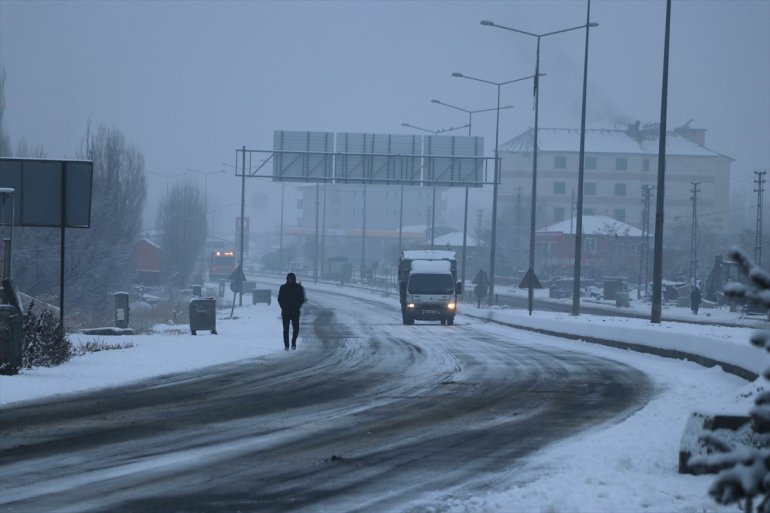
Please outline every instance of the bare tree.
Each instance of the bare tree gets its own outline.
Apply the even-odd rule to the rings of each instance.
[[[163,250],[162,264],[165,281],[169,284],[178,287],[184,287],[192,275],[199,260],[204,251],[207,235],[207,224],[205,204],[205,199],[199,187],[190,180],[186,180],[173,186],[161,203],[158,216],[158,225],[161,237],[161,246]]]
[[[127,141],[119,130],[101,127],[94,133],[88,132],[86,155],[81,156],[93,161],[93,181],[90,229],[68,229],[66,233],[65,286],[66,311],[70,322],[105,322],[112,317],[111,297],[114,292],[126,291],[130,288],[133,271],[134,246],[140,237],[142,216],[146,195],[146,180],[143,155]],[[58,296],[60,229],[21,228],[16,246],[15,271],[17,282],[24,291],[36,297],[52,298]]]
[[[17,142],[16,146],[15,157],[20,158],[30,158],[34,159],[36,158],[43,159],[47,158],[47,152],[42,145],[30,146],[24,137]]]

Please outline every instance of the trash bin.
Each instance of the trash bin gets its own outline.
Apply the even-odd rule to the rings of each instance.
[[[201,298],[194,298],[190,300],[189,307],[189,318],[190,328],[192,335],[196,335],[199,330],[209,331],[213,334],[217,334],[216,327],[216,299],[212,297],[203,297]]]
[[[195,297],[201,297],[202,293],[202,286],[198,284],[194,284],[196,285],[192,285],[192,296]]]
[[[265,303],[270,306],[271,302],[271,290],[267,289],[253,289],[252,294],[252,304],[254,305],[258,303]]]
[[[113,293],[115,304],[115,326],[119,328],[128,328],[129,320],[129,294],[124,292]]]
[[[21,367],[22,363],[23,333],[23,317],[20,311],[16,306],[1,304],[0,307],[0,374],[16,374]]]
[[[616,292],[615,295],[616,303],[616,307],[630,307],[630,301],[628,292]]]

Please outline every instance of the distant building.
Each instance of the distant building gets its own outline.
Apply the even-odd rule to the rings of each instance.
[[[630,225],[605,216],[597,216],[585,215],[583,219],[583,243],[581,273],[582,278],[600,279],[606,276],[623,276],[635,281],[639,275],[640,258],[643,239],[641,230]],[[571,277],[574,271],[575,227],[575,219],[567,219],[537,231],[535,237],[539,265],[538,274],[546,279],[558,277]]]
[[[162,249],[158,245],[147,238],[143,238],[135,245],[135,256],[136,282],[148,285],[155,285],[161,283],[162,257]]]
[[[583,215],[600,215],[610,217],[638,228],[643,226],[643,186],[655,187],[657,182],[659,130],[657,125],[642,125],[637,122],[624,129],[587,129],[585,141],[584,190]],[[668,233],[677,224],[691,226],[693,183],[698,183],[697,208],[699,226],[708,227],[711,233],[724,236],[728,228],[728,204],[732,158],[706,147],[706,130],[690,122],[667,133],[666,154],[665,227]],[[538,228],[569,219],[576,208],[580,129],[540,128],[538,132],[538,165],[536,224]],[[533,133],[531,129],[500,145],[501,169],[500,201],[509,205],[531,201]],[[651,193],[650,226],[655,226],[655,190]]]
[[[367,230],[398,230],[401,218],[404,225],[428,224],[432,214],[433,194],[433,187],[403,187],[403,215],[401,209],[401,187],[396,185],[367,185],[366,190],[366,222]],[[324,222],[327,229],[361,229],[363,224],[364,204],[364,189],[363,185],[345,184],[322,184],[318,189],[318,208],[319,223]],[[298,206],[301,212],[299,225],[305,228],[314,228],[316,220],[316,185],[301,187],[301,197]],[[444,188],[436,188],[436,220],[441,219],[446,206],[443,194]]]
[[[300,187],[301,196],[297,205],[300,212],[298,226],[284,228],[284,235],[301,238],[305,262],[312,260],[318,233],[319,257],[324,261],[345,256],[357,266],[361,263],[364,220],[364,186],[351,184],[321,184],[318,188],[314,185]],[[433,188],[408,186],[403,188],[395,185],[366,185],[366,248],[364,252],[365,265],[379,262],[385,265],[397,265],[399,251],[399,235],[401,238],[401,248],[408,249],[423,248],[430,244],[430,231],[433,208]],[[436,188],[436,214],[435,239],[446,233],[447,227],[438,224],[446,207],[445,188]],[[316,210],[316,193],[318,198],[318,207]]]

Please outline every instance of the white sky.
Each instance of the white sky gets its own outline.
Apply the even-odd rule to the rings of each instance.
[[[7,71],[5,125],[14,143],[20,139],[47,148],[49,158],[76,157],[88,120],[120,129],[145,156],[153,190],[149,199],[154,205],[168,184],[185,174],[208,186],[210,203],[217,208],[217,223],[230,228],[238,211],[241,183],[221,163],[234,164],[236,148],[270,149],[275,129],[391,133],[410,133],[401,122],[435,130],[465,124],[467,115],[429,102],[433,98],[471,110],[495,107],[495,87],[449,76],[454,72],[500,82],[533,74],[536,39],[478,24],[482,19],[540,34],[584,24],[586,2],[574,0],[489,2],[481,1],[163,1],[42,1],[0,0],[0,65]],[[668,123],[672,128],[692,119],[707,130],[707,145],[734,158],[739,186],[750,187],[754,170],[770,168],[770,3],[766,0],[673,0]],[[594,127],[659,119],[665,1],[592,1],[591,20],[601,24],[590,33],[588,125]],[[542,80],[540,115],[542,127],[579,128],[584,33],[575,31],[542,39],[541,71],[549,75]],[[502,104],[516,106],[500,114],[501,143],[533,125],[532,86],[524,82],[503,87]],[[248,187],[251,218],[276,218],[281,186],[261,181]],[[483,135],[488,152],[494,148],[494,113],[474,115],[474,135]],[[187,168],[211,174],[226,169],[229,174],[200,175]]]
[[[715,368],[707,369],[692,363],[529,333],[526,340],[531,344],[560,351],[586,352],[628,364],[649,374],[656,388],[656,395],[646,406],[623,421],[601,425],[553,445],[526,458],[514,472],[496,474],[487,494],[471,496],[459,489],[427,496],[414,510],[432,510],[438,502],[451,513],[474,511],[507,512],[515,505],[515,511],[539,511],[580,513],[661,511],[678,512],[731,512],[736,508],[718,507],[706,493],[714,477],[677,474],[679,444],[690,412],[746,414],[753,399],[750,394],[761,381],[752,384]],[[250,358],[260,358],[265,366],[294,355],[283,351],[276,335],[280,332],[279,310],[274,301],[271,307],[263,304],[237,308],[235,320],[227,320],[229,309],[219,310],[216,336],[203,332],[194,337],[179,326],[158,326],[158,334],[111,338],[72,335],[77,344],[97,337],[108,343],[131,341],[135,346],[128,349],[99,352],[76,358],[59,367],[24,370],[18,376],[0,376],[0,406],[18,401],[117,385],[136,380]],[[654,326],[647,320],[538,312],[530,316],[523,310],[479,309],[463,304],[454,329],[475,328],[501,340],[517,337],[515,329],[466,317],[461,312],[490,317],[506,323],[539,325],[558,331],[675,348],[728,361],[756,371],[769,363],[748,341],[750,329],[665,322]],[[355,299],[319,294],[325,289],[340,292],[337,286],[306,283],[311,298],[323,297],[324,306],[334,309],[339,320],[353,329],[361,323],[376,323],[385,330],[415,330],[399,326],[398,297],[347,289],[345,293],[384,303],[376,318],[366,320],[367,311],[345,308],[345,304]],[[425,371],[439,373],[443,370],[441,358],[427,364]],[[156,459],[142,462],[148,468],[163,462],[163,454]],[[302,351],[309,342],[300,334],[297,351]],[[712,312],[715,317],[732,315],[726,309]],[[384,326],[382,317],[395,323],[391,329]],[[255,337],[255,326],[261,327],[262,337]],[[432,336],[428,331],[420,330],[422,338]],[[19,490],[7,490],[9,499]],[[436,324],[436,329],[453,329]]]

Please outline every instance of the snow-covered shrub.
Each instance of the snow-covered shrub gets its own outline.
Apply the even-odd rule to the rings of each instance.
[[[125,342],[107,343],[104,339],[98,338],[96,339],[87,341],[77,346],[73,347],[72,356],[82,356],[89,353],[111,350],[120,350],[134,347],[134,343],[131,341]]]
[[[692,466],[705,465],[716,465],[722,468],[708,493],[720,504],[742,503],[745,512],[770,513],[770,447],[751,448],[743,447],[733,447],[718,438],[706,436],[702,441],[714,450],[716,454],[695,457],[691,461]],[[749,286],[730,282],[724,290],[726,296],[765,306],[770,312],[770,274],[754,264],[748,256],[739,249],[733,248],[729,254],[738,264],[749,279]],[[763,386],[757,395],[754,406],[749,413],[752,420],[751,427],[757,433],[770,434],[770,390]],[[752,344],[770,353],[770,330],[758,330],[749,338]],[[762,374],[765,380],[770,380],[770,366]],[[754,511],[753,502],[758,496],[759,502]]]
[[[54,315],[51,310],[44,309],[39,312],[34,311],[34,300],[30,305],[24,319],[24,338],[22,362],[22,366],[28,368],[38,366],[51,367],[59,365],[69,360],[73,354],[72,344],[67,337],[59,320]]]

